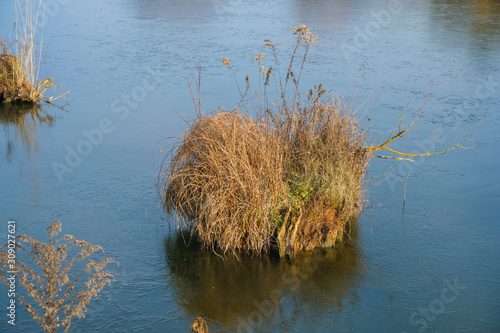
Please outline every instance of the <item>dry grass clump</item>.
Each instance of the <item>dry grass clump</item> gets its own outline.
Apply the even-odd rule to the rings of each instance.
[[[260,253],[273,247],[279,249],[281,255],[293,255],[297,250],[333,245],[343,234],[345,224],[358,213],[362,202],[362,180],[367,166],[368,158],[363,146],[365,135],[359,131],[357,119],[339,99],[323,100],[324,91],[321,85],[310,91],[306,107],[302,107],[298,86],[309,47],[316,43],[316,38],[307,27],[301,25],[292,29],[297,39],[285,79],[274,77],[273,67],[266,69],[262,64],[265,57],[262,53],[253,58],[258,62],[264,90],[259,96],[259,104],[255,109],[256,115],[250,117],[245,99],[249,89],[249,80],[247,76],[247,90],[241,94],[242,100],[234,111],[217,111],[213,114],[204,114],[195,98],[197,116],[186,131],[180,145],[172,149],[171,159],[165,161],[165,166],[160,174],[161,196],[166,212],[175,214],[181,226],[194,232],[205,246],[214,250],[219,247],[223,252],[240,250]],[[278,102],[270,105],[267,101],[267,89],[273,77],[280,90]],[[298,74],[294,74],[294,60],[301,45],[304,50]],[[276,45],[266,39],[264,48],[272,51],[279,72],[279,62],[276,55]],[[288,82],[293,82],[291,99],[286,98]],[[231,67],[229,59],[225,58],[222,65]]]
[[[42,56],[41,40],[38,48],[35,41],[36,28],[40,14],[44,4],[44,0],[26,0],[22,5],[20,0],[16,0],[16,40],[12,43],[8,43],[4,37],[0,41],[1,52],[0,57],[0,102],[26,102],[30,103],[42,100],[49,102],[64,96],[67,92],[57,97],[43,97],[46,90],[52,87],[57,87],[51,77],[44,80],[39,80],[39,74]],[[14,52],[11,48],[15,48]]]
[[[236,109],[230,112],[218,110],[215,114],[198,116],[186,131],[182,143],[175,151],[162,177],[163,204],[167,212],[175,214],[183,227],[193,230],[204,245],[212,249],[220,248],[223,252],[239,250],[256,252],[267,251],[273,246],[277,246],[282,254],[291,254],[299,250],[334,245],[336,240],[342,237],[345,224],[358,213],[362,202],[362,181],[368,162],[367,154],[362,147],[365,135],[358,131],[357,119],[342,107],[341,101],[324,103],[318,102],[296,114],[284,113],[278,118],[261,117],[256,120]]]
[[[104,252],[101,246],[95,245],[85,241],[76,239],[71,235],[64,236],[65,243],[53,238],[62,230],[60,221],[56,221],[48,228],[49,234],[49,243],[44,243],[26,235],[18,235],[14,237],[9,237],[9,242],[3,246],[6,250],[0,250],[0,265],[6,268],[6,271],[16,271],[16,281],[23,287],[27,294],[27,298],[16,291],[21,303],[46,332],[56,332],[58,328],[64,327],[64,332],[68,331],[71,325],[71,321],[74,316],[80,318],[85,317],[86,305],[95,298],[105,285],[116,280],[110,272],[103,270],[107,264],[112,262],[118,264],[115,260],[108,258],[102,259],[96,262],[85,259],[97,252]],[[74,278],[70,274],[71,268],[83,260],[86,264],[83,269]],[[20,257],[22,252],[26,253],[33,263],[29,263]],[[4,271],[0,269],[0,277],[8,284],[7,277]],[[77,251],[73,251],[76,247]]]
[[[33,93],[33,85],[27,80],[23,71],[23,67],[19,58],[9,53],[9,49],[10,45],[7,45],[5,39],[0,40],[0,45],[2,48],[2,52],[0,55],[0,101],[6,102],[21,101],[31,101],[31,97]]]
[[[270,213],[274,208],[283,189],[283,156],[280,152],[283,148],[276,139],[274,130],[261,120],[257,121],[235,109],[231,112],[219,111],[212,115],[197,117],[186,132],[183,141],[174,154],[165,175],[164,205],[168,212],[175,212],[185,226],[193,229],[204,244],[213,249],[217,246],[224,251],[240,249],[256,251],[268,250],[271,243],[270,235],[276,227]]]

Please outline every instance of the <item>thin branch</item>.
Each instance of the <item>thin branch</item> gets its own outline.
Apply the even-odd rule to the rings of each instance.
[[[466,149],[472,148],[470,147],[463,147],[463,144],[468,141],[472,139],[471,138],[479,126],[484,116],[485,115],[483,115],[473,131],[473,132],[462,141],[453,146],[451,146],[446,149],[442,151],[431,153],[429,152],[430,148],[430,146],[427,153],[413,154],[400,152],[387,147],[381,147],[376,150],[383,149],[402,156],[416,157],[427,156],[438,155],[443,154],[452,150],[459,147]],[[387,158],[389,157],[376,156],[373,156],[371,157]]]
[[[373,152],[381,150],[386,150],[397,155],[411,157],[417,157],[438,155],[446,153],[458,147],[468,149],[472,147],[463,147],[463,144],[470,140],[483,120],[484,114],[472,132],[462,141],[441,151],[431,153],[430,151],[433,145],[437,136],[437,132],[431,139],[431,141],[425,153],[414,154],[401,152],[388,147],[386,146],[391,142],[408,134],[414,130],[417,119],[420,117],[427,102],[431,92],[430,90],[422,107],[417,115],[409,125],[403,130],[401,128],[406,110],[406,106],[402,113],[398,129],[398,133],[391,137],[383,143],[377,146],[364,148],[366,152]],[[388,159],[403,160],[414,161],[411,159],[377,155],[372,155],[370,154],[367,156],[372,157]]]
[[[406,129],[402,130],[401,131],[401,126],[403,121],[404,115],[406,111],[406,106],[403,110],[398,129],[399,129],[398,133],[387,140],[387,141],[380,145],[375,147],[369,147],[364,149],[368,152],[372,152],[377,151],[381,149],[385,149],[389,150],[389,149],[385,147],[391,142],[398,138],[402,137],[406,135],[410,132],[421,115],[425,107],[431,93],[432,89],[432,86],[422,107],[417,115]]]

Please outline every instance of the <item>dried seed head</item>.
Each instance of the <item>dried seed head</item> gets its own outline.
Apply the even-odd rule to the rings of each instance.
[[[263,53],[262,52],[257,55],[253,57],[252,61],[259,61],[265,59],[265,57]]]
[[[303,24],[299,24],[299,27],[294,27],[289,30],[292,31],[294,35],[298,35],[298,41],[299,43],[308,44],[313,44],[313,45],[317,44],[317,36],[314,34],[312,32],[308,27]]]
[[[61,231],[61,225],[60,221],[54,221],[54,223],[46,229],[49,230],[49,236],[52,237],[55,235],[57,235],[57,233]]]

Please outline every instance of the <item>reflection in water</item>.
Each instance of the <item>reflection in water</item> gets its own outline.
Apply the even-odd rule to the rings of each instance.
[[[345,300],[349,299],[351,303],[358,299],[356,289],[362,268],[359,251],[359,246],[356,242],[357,230],[352,230],[350,240],[336,248],[322,249],[300,254],[292,259],[281,259],[277,256],[265,255],[258,257],[222,258],[212,253],[202,250],[199,244],[180,233],[170,234],[166,237],[165,246],[166,259],[170,272],[170,283],[176,291],[178,302],[186,313],[192,316],[202,316],[213,324],[229,328],[249,329],[258,326],[262,328],[272,328],[278,319],[281,323],[291,322],[299,318],[306,320],[308,312],[315,317],[330,317],[321,313],[338,313],[345,304]]]
[[[496,0],[431,0],[431,7],[434,18],[441,18],[430,20],[431,25],[439,25],[452,35],[457,34],[461,35],[465,34],[468,36],[458,36],[460,42],[467,41],[470,43],[469,47],[480,50],[487,49],[500,45],[500,2]]]
[[[335,31],[350,32],[354,28],[350,25],[354,16],[359,16],[359,10],[368,11],[371,4],[365,4],[342,0],[323,1],[311,0],[302,0],[298,1],[290,2],[298,21],[306,24],[318,29],[318,31],[314,31],[321,39],[328,38],[328,34],[325,32],[335,30]]]
[[[12,160],[12,154],[15,149],[15,143],[18,139],[26,149],[27,154],[30,155],[31,151],[37,152],[36,139],[36,128],[37,124],[44,124],[52,125],[54,118],[47,114],[38,103],[26,104],[20,104],[0,103],[0,123],[3,124],[6,141],[6,154],[5,156],[8,163]]]
[[[169,22],[185,22],[191,24],[209,23],[220,14],[224,12],[228,6],[232,5],[230,0],[189,1],[179,0],[169,0],[165,1],[153,0],[148,0],[144,1],[133,1],[133,3],[140,12],[139,18],[149,19],[158,19],[165,20]]]

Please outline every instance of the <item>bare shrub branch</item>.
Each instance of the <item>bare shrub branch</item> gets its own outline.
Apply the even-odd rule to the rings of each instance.
[[[425,153],[414,154],[401,152],[388,147],[386,146],[397,139],[405,136],[413,131],[416,125],[416,123],[423,111],[427,102],[431,92],[429,91],[426,99],[421,109],[409,125],[403,130],[401,128],[406,110],[406,108],[403,109],[397,133],[378,146],[364,148],[368,152],[373,152],[381,150],[385,150],[401,156],[412,157],[430,156],[443,154],[459,147],[466,149],[470,147],[463,147],[463,144],[471,140],[471,138],[478,128],[483,119],[483,115],[473,131],[462,141],[457,140],[457,144],[450,146],[443,150],[436,152],[430,152],[434,144],[435,136],[431,141]],[[369,155],[369,157],[400,160],[405,160],[414,161],[409,158],[401,158],[388,156],[374,155]]]

